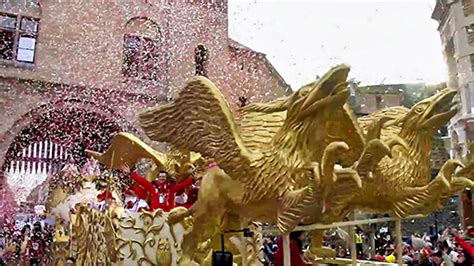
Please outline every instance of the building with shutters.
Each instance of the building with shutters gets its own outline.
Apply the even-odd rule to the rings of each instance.
[[[443,52],[447,66],[448,72],[448,87],[458,89],[460,102],[460,110],[456,116],[452,119],[448,128],[451,138],[453,149],[452,158],[465,159],[468,153],[469,142],[474,140],[474,0],[436,0],[436,4],[432,14],[432,19],[436,20],[439,24],[438,29],[442,44]],[[474,225],[474,205],[471,190],[466,190],[462,196],[462,201],[463,225]]]
[[[6,198],[14,197],[9,184],[17,183],[22,190],[27,186],[21,180],[38,183],[70,158],[81,161],[85,148],[103,150],[112,136],[119,131],[131,132],[145,139],[137,120],[137,113],[149,107],[164,103],[172,99],[189,78],[197,74],[206,76],[220,88],[234,110],[240,106],[252,102],[266,101],[290,94],[291,89],[263,54],[255,51],[229,38],[228,31],[228,11],[227,0],[146,0],[120,1],[28,1],[11,0],[0,2],[0,203],[0,213]],[[63,150],[62,155],[54,154],[56,147]]]

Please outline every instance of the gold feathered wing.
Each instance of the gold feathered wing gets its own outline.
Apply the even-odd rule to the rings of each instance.
[[[243,203],[248,203],[263,197],[278,199],[284,208],[279,214],[278,227],[284,232],[288,231],[299,221],[299,217],[286,215],[288,211],[298,207],[299,203],[306,200],[311,193],[311,186],[305,189],[291,190],[288,186],[291,182],[261,182],[266,178],[271,178],[267,175],[273,174],[268,167],[264,167],[266,160],[265,155],[256,148],[251,151],[245,145],[240,135],[228,104],[217,87],[204,77],[196,77],[191,79],[176,99],[174,103],[161,106],[143,113],[139,116],[140,122],[146,134],[153,140],[167,142],[178,148],[198,152],[205,157],[213,158],[224,171],[232,178],[242,183],[244,187]],[[267,191],[264,197],[257,192]],[[282,178],[290,178],[284,174]]]
[[[126,164],[130,167],[133,167],[141,158],[149,158],[154,161],[158,169],[164,169],[164,165],[167,160],[166,155],[156,151],[132,134],[124,132],[121,132],[112,138],[110,145],[106,152],[102,153],[96,152],[97,151],[86,150],[86,154],[96,159],[101,163],[106,166],[113,169],[118,169]]]
[[[244,145],[240,136],[229,106],[221,93],[213,83],[203,77],[193,77],[182,90],[174,103],[163,105],[140,114],[139,119],[143,129],[150,139],[157,141],[167,142],[179,148],[197,152],[206,157],[213,158],[225,172],[245,185],[250,183],[252,178],[256,176],[255,171],[251,166],[253,154]]]
[[[239,120],[239,126],[240,132],[243,142],[248,149],[252,151],[258,151],[263,147],[261,146],[270,145],[271,142],[276,133],[280,130],[284,123],[286,118],[286,111],[270,113],[257,112],[244,110]]]

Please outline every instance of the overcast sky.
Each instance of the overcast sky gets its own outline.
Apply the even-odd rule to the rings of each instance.
[[[346,63],[352,66],[351,76],[365,84],[426,82],[434,83],[446,80],[447,72],[442,53],[441,44],[437,28],[438,23],[430,18],[436,0],[363,1],[351,0],[342,1],[336,0],[329,1],[311,0],[229,0],[229,26],[230,36],[241,43],[265,54],[283,77],[294,89],[315,79],[316,75],[322,75],[329,67],[341,63]]]

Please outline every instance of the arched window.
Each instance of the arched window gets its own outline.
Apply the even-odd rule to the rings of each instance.
[[[35,63],[36,57],[36,45],[39,29],[39,22],[41,15],[41,8],[39,0],[21,1],[15,0],[17,1],[0,1],[0,25],[0,63],[12,64],[19,67],[26,66],[30,66]]]
[[[124,38],[124,50],[123,73],[126,77],[130,77],[140,79],[156,80],[160,71],[160,67],[165,59],[164,52],[161,48],[162,41],[160,29],[156,23],[146,18],[136,18],[131,20],[127,23]]]
[[[39,18],[30,17],[5,13],[0,13],[0,60],[5,62],[33,64],[35,61],[36,45],[39,23]]]

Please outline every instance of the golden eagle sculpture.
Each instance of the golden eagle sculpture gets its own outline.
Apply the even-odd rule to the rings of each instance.
[[[194,217],[193,230],[183,239],[181,265],[192,264],[193,253],[199,243],[214,237],[225,230],[243,228],[252,221],[275,223],[281,232],[287,233],[300,223],[324,212],[324,203],[330,201],[334,194],[341,194],[340,202],[348,202],[362,187],[362,182],[365,176],[369,177],[379,161],[391,153],[400,141],[398,136],[389,137],[383,142],[377,138],[377,132],[384,119],[373,121],[368,134],[364,135],[353,114],[346,103],[349,96],[347,86],[348,66],[340,65],[333,68],[319,80],[303,87],[291,96],[268,104],[252,105],[246,109],[239,124],[235,121],[227,102],[216,86],[204,77],[195,77],[188,82],[174,102],[141,113],[139,117],[142,127],[149,138],[156,141],[166,142],[176,147],[197,152],[208,158],[213,158],[219,167],[209,169],[202,182],[198,200],[190,210]],[[333,189],[347,186],[349,194]]]
[[[390,156],[381,157],[384,153],[378,154],[379,160],[374,160],[368,164],[362,164],[365,160],[363,155],[353,164],[352,169],[356,169],[362,180],[362,189],[344,183],[337,183],[332,185],[332,190],[337,192],[323,202],[313,205],[313,209],[306,212],[314,214],[304,219],[304,223],[330,223],[343,220],[352,210],[364,210],[379,213],[388,213],[394,216],[402,218],[415,213],[428,214],[441,207],[441,201],[468,187],[474,188],[473,173],[474,163],[471,155],[466,166],[456,160],[448,160],[433,180],[431,176],[431,169],[430,165],[432,143],[435,133],[449,121],[457,112],[453,99],[456,94],[456,90],[446,89],[418,103],[410,109],[402,107],[393,107],[384,109],[358,119],[357,123],[362,131],[367,144],[376,139],[391,146]],[[280,110],[276,108],[281,102],[251,105],[244,110],[244,116],[259,117],[263,113],[276,115]],[[323,231],[315,231],[312,238],[312,252],[320,256],[334,256],[334,251],[322,248]],[[336,176],[343,173],[336,171]],[[395,142],[400,145],[390,145]],[[458,167],[463,168],[456,172]],[[365,167],[371,165],[370,169]]]
[[[415,211],[428,214],[441,206],[441,199],[452,196],[454,192],[458,192],[466,187],[472,187],[473,183],[470,179],[468,168],[462,169],[456,173],[457,167],[464,168],[463,164],[456,160],[447,160],[437,175],[432,179],[431,164],[431,153],[434,134],[445,125],[457,112],[453,99],[458,91],[451,89],[444,89],[433,96],[418,103],[410,109],[399,107],[388,108],[359,119],[359,123],[364,130],[375,119],[381,119],[378,117],[385,117],[391,121],[384,124],[379,134],[382,140],[396,136],[406,144],[395,147],[390,158],[384,158],[375,166],[372,179],[364,182],[362,191],[350,201],[357,208],[365,208],[373,211],[384,212],[388,210],[397,217],[405,217]]]
[[[168,225],[174,225],[186,217],[193,219],[192,226],[182,240],[180,265],[192,265],[200,261],[198,252],[203,246],[220,249],[219,235],[225,231],[245,228],[254,221],[273,223],[283,233],[291,232],[297,224],[328,223],[341,221],[353,210],[366,210],[378,213],[387,213],[402,218],[415,213],[428,213],[440,207],[440,201],[467,187],[474,188],[474,160],[471,153],[465,168],[458,160],[448,160],[436,176],[431,179],[430,154],[434,134],[456,114],[453,101],[456,91],[449,89],[442,90],[435,95],[418,103],[410,109],[399,107],[388,108],[357,119],[347,104],[349,93],[347,87],[348,66],[340,65],[331,69],[320,79],[304,86],[288,97],[271,102],[251,104],[241,109],[238,121],[233,115],[227,102],[217,87],[204,77],[193,77],[181,91],[175,101],[141,113],[139,119],[143,129],[151,140],[169,143],[174,148],[165,155],[156,151],[131,134],[121,133],[114,137],[106,153],[87,152],[105,165],[117,169],[126,164],[132,166],[141,158],[150,158],[157,164],[148,175],[153,179],[158,169],[164,169],[186,177],[194,170],[193,164],[204,164],[204,158],[211,158],[215,163],[210,164],[201,183],[197,202],[188,210],[181,208],[173,209],[166,217]],[[315,230],[312,238],[311,253],[321,257],[335,256],[333,250],[322,247],[322,230]],[[236,254],[242,252],[234,246],[230,245],[225,248]]]

